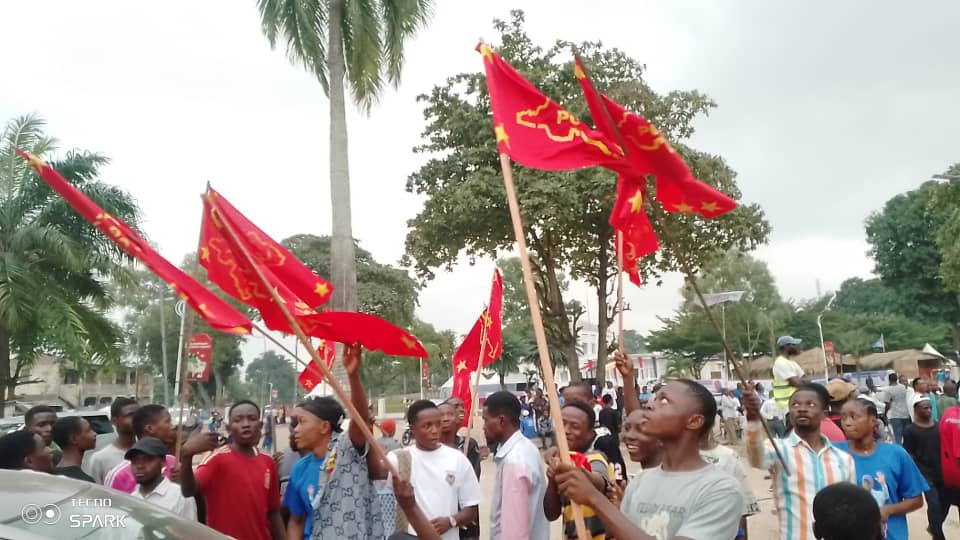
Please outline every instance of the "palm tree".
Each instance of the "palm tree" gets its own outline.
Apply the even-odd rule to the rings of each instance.
[[[106,316],[104,311],[112,304],[107,280],[129,279],[128,269],[117,264],[126,259],[121,250],[69,207],[15,152],[18,147],[45,159],[83,192],[106,210],[136,227],[140,210],[127,192],[97,181],[99,167],[108,162],[104,156],[89,152],[71,151],[52,161],[49,156],[56,148],[56,140],[43,134],[44,120],[29,114],[13,119],[0,132],[0,404],[11,400],[25,370],[40,353],[55,353],[75,360],[77,366],[119,361],[121,354],[121,332]]]
[[[258,0],[262,29],[272,48],[281,40],[285,41],[287,54],[291,62],[300,64],[318,79],[329,98],[330,116],[330,170],[332,233],[331,258],[331,279],[334,289],[331,305],[333,310],[352,311],[357,307],[355,248],[352,232],[348,159],[348,141],[345,114],[344,81],[349,86],[353,100],[363,111],[369,112],[387,83],[398,87],[404,59],[404,41],[427,23],[432,14],[433,0]],[[345,380],[342,364],[338,361],[335,365],[335,375],[338,380]]]

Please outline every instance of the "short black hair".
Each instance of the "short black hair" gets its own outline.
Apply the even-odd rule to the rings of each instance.
[[[677,381],[686,385],[688,389],[697,399],[700,403],[700,412],[704,417],[704,422],[699,432],[701,436],[714,428],[717,412],[717,402],[713,395],[708,389],[698,382],[688,379],[677,379]]]
[[[79,432],[84,418],[77,416],[66,416],[57,420],[53,425],[52,430],[52,439],[62,450],[71,446],[71,437]]]
[[[111,405],[110,410],[111,418],[117,418],[121,416],[123,408],[132,405],[138,405],[138,403],[135,399],[126,397],[118,397]]]
[[[147,425],[160,421],[163,416],[168,413],[167,409],[163,405],[155,404],[148,404],[140,408],[133,416],[132,425],[135,436],[139,439],[145,435],[145,429]]]
[[[239,400],[233,403],[233,404],[230,408],[231,416],[234,409],[239,406],[244,405],[249,405],[255,408],[257,412],[258,418],[261,414],[261,410],[258,404],[252,401],[247,399],[242,399],[244,400]],[[228,419],[229,422],[229,416]]]
[[[917,377],[916,379],[915,377],[911,383],[912,388],[915,390],[917,386],[917,385],[922,379],[921,377]]]
[[[31,408],[26,412],[24,418],[25,424],[30,425],[33,421],[35,416],[39,414],[48,413],[53,413],[56,417],[56,410],[49,406],[45,405],[39,405]]]
[[[508,419],[514,426],[519,426],[522,408],[519,399],[512,393],[508,391],[498,391],[487,397],[483,405],[491,415],[501,415]]]
[[[19,430],[0,437],[0,469],[13,470],[24,469],[23,463],[25,458],[32,454],[36,448],[36,436],[33,432],[26,430]]]
[[[411,404],[406,413],[406,417],[408,425],[413,426],[416,422],[417,417],[421,411],[432,409],[436,409],[437,405],[433,402],[429,400],[417,400]]]
[[[831,399],[828,391],[824,386],[816,383],[804,383],[795,388],[794,394],[803,391],[807,391],[816,393],[823,409],[827,409]]]
[[[852,483],[843,482],[827,486],[817,493],[813,501],[812,510],[814,518],[813,528],[815,537],[822,540],[875,540],[882,539],[881,515],[878,504],[868,491]]]
[[[894,372],[895,373],[890,373],[888,376],[888,382],[891,384],[896,384],[898,381],[898,377],[896,373]]]
[[[602,396],[602,400],[605,405],[612,405],[613,401],[612,395],[606,394]]]
[[[338,401],[332,397],[328,396],[319,396],[306,399],[296,406],[321,419],[330,423],[332,431],[336,433],[342,432],[341,424],[345,415],[345,411]]]
[[[567,402],[563,408],[576,408],[583,412],[587,417],[589,422],[587,427],[593,428],[596,422],[596,416],[593,408],[586,404],[582,402],[577,401],[575,402]]]

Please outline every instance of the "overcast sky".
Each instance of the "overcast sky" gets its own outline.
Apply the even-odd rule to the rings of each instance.
[[[528,31],[536,41],[600,39],[648,65],[647,79],[657,90],[698,89],[714,98],[719,106],[710,117],[697,120],[693,146],[725,157],[738,174],[744,200],[761,204],[774,229],[769,243],[756,253],[769,264],[784,297],[813,297],[818,278],[825,292],[850,276],[868,276],[873,266],[867,255],[862,221],[892,195],[913,188],[959,159],[956,130],[960,123],[956,33],[960,4],[953,2],[905,3],[885,1],[763,3],[759,2],[537,1],[522,2],[441,0],[432,24],[408,45],[402,88],[388,91],[369,117],[348,111],[355,237],[381,262],[395,263],[403,253],[407,221],[419,211],[421,199],[404,191],[405,179],[424,159],[411,153],[423,127],[422,112],[414,98],[452,74],[483,69],[474,47],[479,36],[494,42],[493,17],[507,18],[510,7],[525,6]],[[64,147],[99,151],[113,159],[102,178],[130,190],[144,211],[144,231],[174,263],[196,247],[204,182],[208,181],[277,240],[298,233],[330,234],[327,102],[319,84],[267,44],[260,31],[255,1],[192,2],[4,2],[0,7],[0,47],[7,59],[0,91],[0,121],[32,111],[41,114]],[[466,333],[485,300],[491,261],[474,267],[463,264],[429,284],[421,293],[419,316],[439,327]],[[678,306],[680,279],[674,275],[661,287],[629,288],[627,326],[646,333]],[[595,307],[591,291],[575,286],[570,295]],[[263,342],[253,338],[245,349],[258,352]]]

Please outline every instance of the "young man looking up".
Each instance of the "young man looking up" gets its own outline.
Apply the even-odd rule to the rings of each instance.
[[[25,424],[25,429],[41,437],[45,445],[50,449],[54,467],[58,464],[61,458],[62,454],[61,450],[52,439],[52,428],[57,419],[56,411],[51,407],[43,405],[38,405],[28,410],[25,414],[24,420]]]
[[[279,482],[276,465],[272,457],[258,449],[261,426],[259,405],[247,400],[240,400],[230,408],[227,429],[233,441],[228,445],[218,433],[194,431],[181,448],[180,471],[181,491],[186,498],[202,494],[206,508],[206,522],[209,527],[229,536],[253,540],[283,540],[285,533],[280,510]],[[194,473],[193,456],[212,450],[214,451],[205,458]]]
[[[173,453],[177,438],[177,432],[173,427],[170,414],[164,406],[156,404],[150,404],[139,408],[134,414],[132,421],[132,426],[135,436],[139,438],[150,436],[160,440],[167,446],[167,454],[163,471],[164,476],[170,478],[176,466],[176,460]],[[129,461],[124,461],[107,473],[104,479],[104,485],[125,493],[130,493],[136,486],[136,480]]]
[[[411,428],[416,445],[389,453],[388,458],[393,466],[398,469],[400,459],[397,453],[403,451],[410,452],[410,483],[414,489],[418,505],[444,540],[459,540],[459,528],[478,521],[478,508],[481,498],[480,487],[472,466],[462,452],[443,445],[440,440],[440,433],[442,417],[440,411],[434,403],[428,400],[420,400],[413,403],[407,411],[407,420]],[[416,534],[412,527],[407,533]]]
[[[166,447],[160,440],[152,437],[144,437],[138,441],[124,454],[124,458],[130,461],[137,486],[130,495],[142,499],[191,521],[197,521],[197,511],[194,499],[183,497],[179,486],[174,484],[161,473],[165,465]]]
[[[717,412],[716,402],[712,394],[698,382],[680,379],[669,382],[658,390],[640,420],[640,428],[644,434],[659,440],[663,448],[661,466],[642,472],[629,483],[619,509],[602,493],[597,490],[583,472],[570,465],[560,464],[554,476],[561,494],[581,504],[590,505],[601,519],[608,534],[619,539],[644,540],[670,540],[730,539],[735,538],[744,505],[741,487],[732,476],[701,459],[699,447],[701,438],[713,428]]]
[[[54,470],[54,474],[94,483],[94,479],[81,470],[81,466],[83,459],[84,453],[95,448],[96,444],[96,434],[91,428],[88,421],[78,416],[68,416],[57,420],[54,424],[52,431],[52,436],[54,441],[62,451],[62,457],[58,465]]]
[[[537,449],[520,431],[521,404],[515,395],[507,391],[499,391],[487,397],[483,407],[483,423],[484,435],[488,445],[497,449],[494,459],[497,469],[491,504],[491,540],[549,540],[549,524],[545,515],[542,502],[546,491],[543,462]]]
[[[590,444],[595,437],[593,426],[595,422],[593,410],[584,403],[577,401],[567,403],[562,410],[562,419],[570,451],[584,454],[590,467],[586,472],[596,489],[606,494],[611,493],[615,480],[612,468],[604,455],[600,452],[590,449]],[[570,500],[561,498],[554,475],[559,459],[559,454],[557,448],[550,448],[544,457],[548,464],[548,485],[544,500],[544,511],[548,520],[553,521],[562,515],[565,538],[576,539],[577,534],[573,518],[573,508]],[[589,506],[580,506],[589,537],[595,540],[603,540],[607,537],[603,524]]]
[[[780,537],[785,540],[813,537],[812,497],[826,485],[841,482],[857,483],[855,464],[850,455],[834,446],[820,431],[829,400],[829,394],[821,384],[803,384],[792,393],[788,401],[788,410],[794,427],[788,437],[767,442],[760,422],[760,399],[752,389],[745,391],[743,400],[748,423],[746,433],[748,460],[753,467],[768,470],[771,476],[779,521]],[[789,471],[784,471],[776,450],[784,457]]]
[[[92,456],[90,462],[90,474],[95,482],[102,485],[108,472],[124,461],[124,454],[136,443],[136,437],[133,428],[133,417],[139,408],[139,404],[132,398],[119,397],[111,405],[111,421],[117,433],[116,439],[109,445],[95,452]]]

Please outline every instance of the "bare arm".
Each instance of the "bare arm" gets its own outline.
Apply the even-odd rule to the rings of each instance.
[[[768,464],[765,461],[765,454],[764,439],[762,433],[762,426],[760,423],[760,402],[759,398],[754,391],[747,389],[743,395],[743,406],[745,411],[745,415],[748,422],[746,432],[746,446],[748,460],[751,466],[755,468],[766,469]]]
[[[287,522],[286,533],[286,540],[303,540],[306,515],[293,515],[291,514]]]
[[[344,367],[348,375],[351,397],[351,402],[358,412],[365,417],[351,419],[348,434],[353,445],[360,450],[367,442],[359,423],[367,421],[366,415],[368,410],[367,397],[360,378],[359,369],[361,350],[359,343],[344,346],[343,357]]]
[[[193,460],[194,456],[217,448],[226,443],[218,438],[217,433],[193,431],[181,447],[179,480],[182,496],[187,497],[192,497],[200,493],[201,486],[194,473],[193,466]]]
[[[918,495],[918,496],[905,499],[895,504],[885,505],[881,507],[881,512],[882,520],[885,521],[889,516],[898,515],[905,515],[921,508],[923,505],[922,495]]]
[[[267,515],[272,539],[275,540],[286,540],[285,531],[280,509],[268,511]],[[300,537],[302,540],[302,531]]]
[[[425,540],[441,540],[440,534],[435,529],[431,521],[427,519],[425,515],[417,504],[412,486],[409,482],[401,480],[394,475],[393,480],[394,494],[399,506],[406,516],[409,523],[414,529],[418,538]],[[297,540],[291,537],[287,540]]]
[[[557,485],[552,475],[548,475],[548,485],[544,496],[543,505],[545,515],[548,521],[554,521],[560,517],[562,509],[562,504]]]
[[[635,410],[639,410],[642,406],[637,393],[635,378],[635,371],[632,361],[625,355],[617,351],[614,356],[616,367],[624,380],[623,386],[624,390],[624,405],[625,411],[628,415]]]
[[[658,540],[632,523],[607,497],[593,486],[592,482],[583,471],[570,465],[559,464],[555,475],[562,493],[576,503],[590,506],[603,523],[607,534],[616,538],[628,538],[638,540]]]

